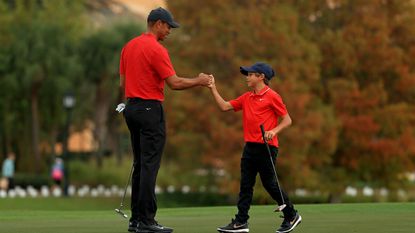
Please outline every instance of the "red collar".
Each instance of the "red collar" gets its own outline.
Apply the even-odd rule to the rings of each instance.
[[[153,34],[148,32],[144,32],[143,34],[142,32],[142,35],[154,38],[156,41],[157,39],[156,35]]]
[[[261,90],[257,95],[253,90],[252,93],[249,95],[252,96],[261,96],[263,95],[271,89],[267,86],[262,89]]]

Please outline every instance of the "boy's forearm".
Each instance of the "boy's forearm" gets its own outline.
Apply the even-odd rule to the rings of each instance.
[[[221,96],[217,90],[215,86],[214,85],[211,89],[212,94],[219,108],[223,111],[227,111],[233,108],[232,107],[229,103],[230,102],[225,101]]]
[[[283,117],[283,119],[278,125],[278,126],[271,130],[276,134],[280,133],[282,130],[288,127],[292,124],[292,121],[289,115],[287,113],[287,115]]]

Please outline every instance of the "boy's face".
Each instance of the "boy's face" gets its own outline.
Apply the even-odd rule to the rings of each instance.
[[[263,74],[257,73],[250,73],[250,71],[246,77],[246,80],[248,87],[255,88],[259,83],[263,83],[263,79],[265,78]]]

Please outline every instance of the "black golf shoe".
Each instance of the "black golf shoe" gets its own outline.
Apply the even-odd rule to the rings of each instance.
[[[168,227],[162,226],[155,221],[151,224],[147,224],[142,222],[139,222],[136,232],[137,233],[169,233],[173,232],[173,229]]]
[[[238,222],[234,219],[232,219],[231,223],[225,226],[217,228],[217,231],[227,233],[225,232],[236,233],[245,232],[249,232],[248,224],[247,222],[243,223],[240,223]]]
[[[284,218],[284,219],[280,227],[276,232],[277,233],[286,233],[290,232],[302,221],[302,217],[297,213],[296,214],[293,218]]]
[[[131,221],[129,221],[128,231],[131,232],[136,232],[138,225],[139,222],[135,220]]]

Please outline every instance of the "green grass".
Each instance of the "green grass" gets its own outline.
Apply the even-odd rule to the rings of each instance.
[[[0,233],[67,233],[71,232],[84,233],[126,233],[127,221],[115,214],[113,210],[118,204],[117,200],[109,199],[68,199],[44,198],[28,199],[0,199]],[[377,204],[369,203],[367,204],[338,204],[300,205],[296,206],[303,218],[303,223],[293,232],[302,233],[396,233],[415,233],[415,203],[383,203]],[[173,227],[176,233],[205,233],[216,232],[216,227],[226,224],[235,213],[236,207],[230,206],[229,207],[177,208],[163,208],[158,211],[157,219],[163,224]],[[281,221],[276,213],[272,212],[274,206],[252,206],[250,213],[250,232],[259,233],[274,232]]]

